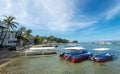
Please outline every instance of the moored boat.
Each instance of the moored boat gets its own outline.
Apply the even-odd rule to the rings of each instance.
[[[75,55],[70,58],[70,61],[75,63],[76,62],[80,62],[84,60],[88,59],[91,54],[86,53],[82,53],[84,54]]]
[[[45,46],[37,45],[38,46],[34,46],[30,48],[28,49],[30,50],[26,50],[25,53],[26,55],[31,54],[42,54],[40,55],[47,54],[55,54],[56,52],[56,48],[54,47],[49,46]]]
[[[92,55],[94,56],[89,57],[89,59],[97,62],[105,62],[113,59],[114,53],[112,52],[108,52],[111,50],[108,48],[95,48],[97,49],[92,49],[99,52],[103,51],[102,52],[104,51],[104,53],[100,54]],[[94,54],[95,54],[95,53],[94,52]]]
[[[68,47],[64,48],[65,50],[66,51],[67,49],[67,52],[65,52],[61,54],[60,53],[60,57],[65,58],[63,59],[68,59],[73,55],[81,54],[86,52],[88,51],[82,49],[86,49],[85,48],[78,46],[80,47],[76,46],[71,46],[73,47]]]
[[[85,50],[77,50],[73,52],[64,53],[63,58],[66,59],[70,59],[71,57],[72,56],[82,54],[88,52]]]

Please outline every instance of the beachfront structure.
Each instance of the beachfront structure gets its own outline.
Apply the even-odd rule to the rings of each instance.
[[[6,27],[2,25],[1,21],[0,24],[0,45],[4,37],[5,34],[4,31],[5,29],[6,31]]]
[[[8,31],[4,40],[3,45],[4,46],[13,46],[17,45],[17,38],[15,38],[16,34],[16,32],[14,31]]]
[[[0,21],[0,45],[3,39],[4,40],[2,45],[5,46],[12,46],[17,44],[17,39],[15,38],[16,32],[14,31],[8,31],[6,35],[6,38],[5,36],[6,30],[7,29],[5,25],[3,25]],[[5,39],[3,38],[5,37]]]

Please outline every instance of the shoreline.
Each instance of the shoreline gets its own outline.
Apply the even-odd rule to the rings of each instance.
[[[9,51],[8,48],[0,48],[0,65],[1,65],[5,63],[18,56],[20,55],[16,52],[14,51]]]

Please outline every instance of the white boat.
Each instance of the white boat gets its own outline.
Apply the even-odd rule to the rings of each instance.
[[[38,46],[34,46],[30,48],[28,49],[30,50],[26,50],[25,53],[26,55],[33,54],[42,54],[40,55],[49,54],[55,54],[56,52],[56,48],[55,47],[45,46],[44,47],[40,46],[36,45]]]

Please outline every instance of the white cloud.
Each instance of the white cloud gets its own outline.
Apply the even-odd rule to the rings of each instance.
[[[48,25],[49,28],[53,31],[58,31],[65,32],[70,31],[74,31],[78,29],[84,28],[92,25],[96,23],[96,21],[92,21],[90,22],[61,22],[57,23],[59,22],[54,22]]]
[[[0,14],[3,15],[12,15],[16,17],[17,21],[21,23],[25,26],[32,29],[39,29],[52,31],[63,32],[74,31],[78,29],[84,28],[92,25],[97,22],[95,21],[88,21],[88,20],[83,22],[79,22],[71,21],[71,20],[75,15],[74,16],[75,12],[74,10],[76,10],[75,3],[75,1],[74,0],[68,1],[70,0],[0,0],[0,12],[1,10]],[[86,20],[86,17],[85,18]]]
[[[109,11],[107,13],[106,20],[108,20],[112,18],[119,13],[120,13],[120,5],[118,5],[116,6]]]

